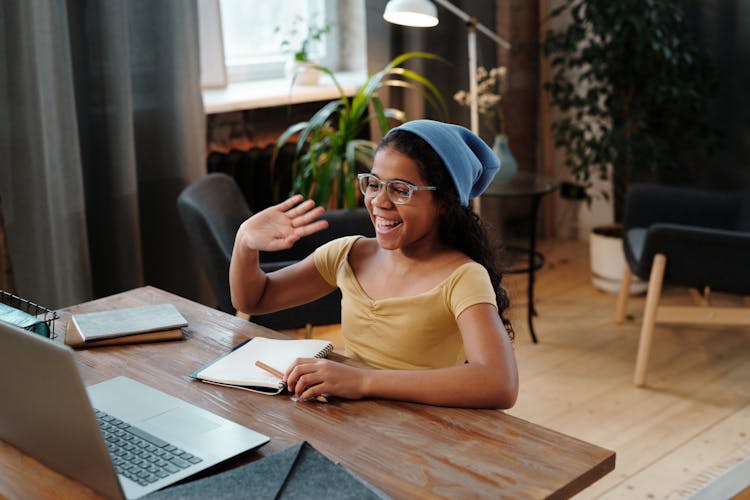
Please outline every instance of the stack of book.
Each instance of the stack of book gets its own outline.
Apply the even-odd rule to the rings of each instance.
[[[67,325],[65,335],[65,343],[73,347],[89,347],[159,341],[183,339],[183,329],[188,323],[182,315],[172,304],[159,304],[150,306],[116,309],[89,313],[73,314]]]

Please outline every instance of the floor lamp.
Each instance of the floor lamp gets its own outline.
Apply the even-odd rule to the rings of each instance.
[[[446,0],[435,0],[435,2],[451,12],[465,22],[467,27],[468,41],[469,83],[470,107],[470,129],[479,136],[479,128],[477,94],[477,68],[476,45],[476,31],[478,30],[499,45],[507,49],[511,48],[510,43],[498,36],[485,26],[478,22],[476,18],[469,15]],[[432,27],[438,24],[437,8],[430,0],[390,0],[386,6],[383,16],[386,21],[396,24],[417,27]],[[479,205],[476,199],[474,203],[474,210],[479,214]]]

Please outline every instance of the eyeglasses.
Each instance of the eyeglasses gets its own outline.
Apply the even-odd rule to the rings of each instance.
[[[396,180],[384,181],[372,174],[359,174],[358,179],[361,192],[367,198],[374,198],[380,193],[383,186],[385,186],[388,199],[395,204],[407,204],[411,199],[414,192],[420,190],[436,190],[437,188],[433,186],[416,186],[404,181]]]

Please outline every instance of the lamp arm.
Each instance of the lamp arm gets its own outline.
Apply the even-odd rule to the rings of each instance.
[[[511,44],[507,41],[501,38],[491,30],[482,24],[476,21],[476,18],[470,16],[465,12],[461,10],[448,1],[446,0],[435,0],[435,2],[444,7],[465,22],[473,25],[485,35],[499,45],[507,49],[511,49]]]

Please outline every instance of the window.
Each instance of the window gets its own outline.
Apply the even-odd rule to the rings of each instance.
[[[324,43],[317,43],[310,51],[314,60],[334,71],[347,93],[354,92],[366,77],[365,0],[282,0],[197,0],[199,12],[201,81],[206,112],[211,113],[276,105],[280,102],[306,102],[337,97],[337,89],[323,77],[321,85],[296,88],[291,98],[284,67],[292,55],[282,51],[282,41],[294,36],[294,28],[304,28],[311,22],[316,26],[327,26],[331,29],[324,38]]]
[[[286,0],[282,2],[263,0],[220,0],[221,20],[223,35],[224,57],[230,82],[262,79],[279,78],[284,76],[284,66],[290,55],[282,51],[282,41],[288,41],[291,49],[296,50],[301,44],[308,26],[321,27],[332,24],[327,20],[325,2],[321,0]],[[310,55],[315,61],[328,66],[330,62],[325,59],[327,35],[321,43],[314,44],[310,48]]]

